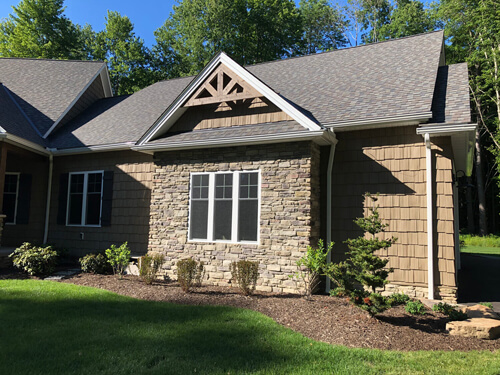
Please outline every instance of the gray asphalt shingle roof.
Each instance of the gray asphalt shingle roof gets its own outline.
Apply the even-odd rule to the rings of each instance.
[[[10,90],[15,100],[43,135],[68,107],[89,82],[94,75],[102,68],[104,63],[99,62],[55,60],[7,58],[0,58],[0,82]]]

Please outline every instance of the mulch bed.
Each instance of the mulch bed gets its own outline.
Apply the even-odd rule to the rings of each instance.
[[[111,275],[94,275],[81,273],[64,280],[62,282],[108,290],[123,295],[146,300],[162,301],[187,305],[220,305],[251,309],[267,315],[283,326],[290,328],[310,338],[328,343],[350,347],[385,349],[406,351],[427,350],[461,351],[480,350],[500,350],[500,339],[488,340],[451,336],[447,334],[445,327],[447,320],[445,316],[430,310],[424,316],[414,316],[406,313],[403,306],[393,308],[373,318],[344,299],[321,295],[314,295],[310,301],[296,295],[257,292],[251,297],[242,296],[235,287],[203,286],[188,294],[183,292],[176,282],[156,282],[152,285],[147,285],[134,276],[126,276],[122,279]],[[27,278],[24,274],[17,272],[0,272],[0,279]]]
[[[352,305],[344,299],[321,295],[314,295],[310,301],[296,295],[257,292],[251,297],[241,296],[236,288],[211,286],[203,286],[188,294],[181,290],[177,283],[157,282],[153,285],[147,285],[134,276],[126,276],[121,280],[114,276],[79,274],[63,281],[64,282],[110,290],[119,294],[146,300],[163,301],[187,305],[223,305],[251,309],[262,313],[272,318],[280,324],[313,339],[333,344],[351,347],[384,349],[408,351],[423,350],[465,351],[476,350],[500,350],[500,339],[488,340],[451,336],[447,334],[445,327],[447,320],[445,316],[430,310],[423,316],[414,316],[406,313],[403,306],[393,308],[372,319],[367,313]]]

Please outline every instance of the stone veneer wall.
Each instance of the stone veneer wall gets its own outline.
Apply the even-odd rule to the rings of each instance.
[[[414,126],[337,133],[339,141],[336,150],[333,174],[332,201],[333,206],[332,237],[335,244],[333,252],[333,261],[342,260],[347,249],[343,242],[348,238],[359,236],[361,232],[353,222],[356,217],[361,217],[367,213],[363,196],[364,192],[381,193],[378,203],[381,219],[390,226],[384,235],[398,237],[397,243],[387,250],[381,251],[379,255],[390,258],[389,267],[393,267],[394,271],[389,278],[391,285],[386,286],[386,291],[402,291],[417,297],[427,297],[427,245],[426,172],[425,147],[422,136],[417,135]],[[446,137],[432,138],[433,145],[434,189],[433,204],[435,208],[436,223],[435,228],[435,283],[437,296],[452,301],[456,298],[456,285],[453,221],[452,160],[450,139]]]
[[[242,259],[260,262],[258,285],[258,290],[296,293],[304,286],[288,277],[297,270],[295,263],[305,252],[307,245],[316,243],[319,232],[319,220],[312,215],[319,215],[319,147],[311,142],[289,143],[156,153],[152,188],[149,251],[165,253],[166,259],[165,268],[168,276],[175,278],[175,265],[178,260],[191,257],[204,262],[206,270],[206,282],[217,285],[227,285],[230,281],[230,263]],[[236,170],[261,170],[260,244],[243,244],[188,241],[189,194],[190,172],[231,171]]]

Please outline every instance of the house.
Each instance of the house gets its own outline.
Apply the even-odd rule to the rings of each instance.
[[[387,290],[452,301],[456,300],[459,253],[456,172],[470,173],[476,124],[471,124],[467,68],[466,64],[445,65],[443,35],[441,31],[391,41],[243,67],[221,52],[196,76],[158,82],[132,95],[113,97],[105,63],[22,59],[0,59],[0,145],[0,183],[4,220],[2,246],[15,246],[25,241],[46,242],[70,249],[75,256],[104,249],[113,243],[128,241],[133,253],[160,252],[166,255],[166,273],[172,274],[177,260],[191,256],[206,263],[208,283],[227,284],[230,263],[240,258],[260,261],[259,290],[296,293],[302,285],[287,277],[297,270],[295,263],[304,253],[307,245],[315,246],[319,238],[335,242],[332,261],[342,260],[346,250],[344,240],[361,234],[352,220],[365,214],[364,192],[379,193],[380,216],[389,225],[387,235],[395,235],[399,242],[382,253],[394,269]]]

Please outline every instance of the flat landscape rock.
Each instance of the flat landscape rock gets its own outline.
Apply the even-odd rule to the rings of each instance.
[[[461,321],[454,321],[446,323],[446,328],[449,332],[449,334],[454,336],[475,337],[480,339],[493,340],[500,337],[500,320],[495,319],[479,318],[474,318]]]
[[[477,304],[478,305],[468,306],[463,308],[462,310],[465,314],[466,313],[469,318],[477,318],[496,319],[500,319],[499,315],[490,308],[486,306]]]

